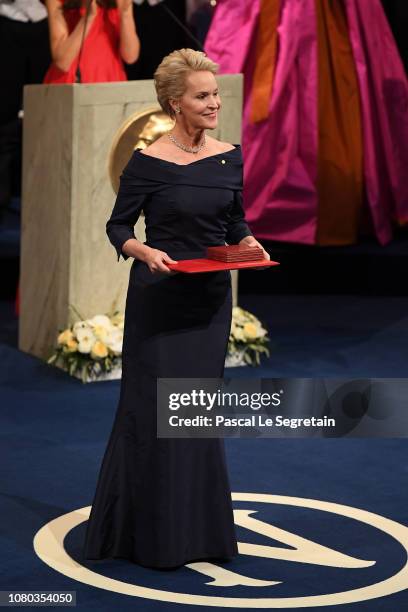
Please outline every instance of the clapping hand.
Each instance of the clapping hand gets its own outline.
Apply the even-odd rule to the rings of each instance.
[[[88,8],[88,13],[89,17],[91,20],[96,16],[97,12],[97,4],[96,0],[87,0],[86,5],[87,10]]]
[[[117,7],[119,11],[120,14],[123,14],[128,13],[132,11],[132,0],[117,0]]]

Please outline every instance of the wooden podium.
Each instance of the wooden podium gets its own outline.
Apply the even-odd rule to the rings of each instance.
[[[124,311],[131,258],[118,262],[113,246],[109,242],[104,229],[116,198],[109,173],[117,162],[112,162],[115,144],[132,138],[124,132],[134,116],[146,116],[159,110],[152,80],[117,83],[25,86],[24,92],[23,168],[20,280],[19,349],[45,359],[49,357],[55,346],[58,332],[78,319],[70,305],[85,318],[118,310]],[[242,75],[225,75],[218,78],[223,105],[217,130],[212,133],[217,138],[234,143],[240,143],[242,107]],[[140,241],[145,241],[143,216],[136,225],[135,234]],[[234,298],[236,304],[236,274],[234,280]],[[119,160],[122,167],[127,160]]]

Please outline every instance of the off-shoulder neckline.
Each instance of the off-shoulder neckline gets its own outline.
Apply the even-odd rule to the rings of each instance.
[[[240,144],[234,144],[232,149],[228,149],[227,151],[207,156],[191,162],[187,164],[181,164],[150,155],[144,154],[140,148],[136,148],[134,152],[137,152],[145,158],[149,158],[157,161],[176,166],[182,167],[186,166],[190,166],[206,160],[215,158],[224,155],[224,156],[240,149]]]

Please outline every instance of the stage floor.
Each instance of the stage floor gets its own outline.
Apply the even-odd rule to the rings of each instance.
[[[77,578],[66,577],[63,562],[58,572],[38,557],[32,545],[35,534],[49,522],[91,504],[97,476],[119,396],[119,382],[105,382],[86,385],[20,351],[13,345],[16,332],[11,303],[3,305],[2,342],[0,349],[3,366],[1,370],[1,548],[0,573],[3,590],[76,591],[79,610],[164,610],[184,606],[213,609],[232,598],[241,599],[233,606],[256,610],[262,598],[307,598],[350,591],[378,583],[395,575],[407,561],[406,548],[395,538],[374,525],[363,522],[364,510],[380,516],[384,528],[388,519],[401,525],[401,540],[408,528],[407,493],[407,439],[225,439],[235,511],[254,511],[255,530],[237,525],[240,555],[232,561],[216,565],[241,582],[244,577],[279,584],[214,586],[213,568],[184,566],[175,571],[153,571],[122,560],[83,561],[81,555],[85,524],[60,532],[53,528],[48,532],[48,544],[62,552],[62,538]],[[239,304],[267,320],[273,342],[271,359],[258,368],[237,368],[226,370],[226,376],[350,376],[401,376],[408,367],[403,357],[407,331],[406,299],[387,300],[367,310],[368,302],[340,302],[341,317],[332,316],[334,302],[313,311],[309,298],[298,296],[297,308],[303,310],[302,323],[293,297],[244,297]],[[352,604],[305,607],[309,609],[357,610],[364,612],[399,612],[408,609],[408,590]],[[332,567],[310,562],[311,542],[346,555]],[[285,539],[294,535],[304,539],[297,544],[306,551],[309,562],[278,558],[281,551],[294,551]],[[245,543],[277,548],[271,559],[245,554]],[[112,591],[136,587],[150,589],[133,596]],[[344,505],[340,513],[328,511],[325,502]],[[243,498],[244,494],[270,495],[269,501]],[[100,588],[82,581],[95,579],[95,573],[100,575]],[[196,600],[197,596],[222,598],[218,600]],[[355,518],[346,515],[350,508],[355,509]],[[220,573],[218,579],[232,576]],[[84,568],[92,570],[91,579]]]

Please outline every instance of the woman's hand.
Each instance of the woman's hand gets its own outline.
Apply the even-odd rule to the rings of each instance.
[[[135,21],[133,13],[133,4],[132,0],[117,0],[117,7],[120,19],[120,54],[123,61],[128,64],[133,64],[138,58],[140,54],[140,40],[137,34]]]
[[[239,243],[240,244],[245,244],[246,246],[253,247],[258,247],[262,249],[264,259],[268,260],[269,261],[270,260],[270,256],[269,254],[263,247],[255,238],[254,236],[246,236],[246,237],[242,239]],[[260,270],[261,270],[269,268],[267,267],[269,266],[265,267],[259,267],[255,269]]]
[[[48,14],[51,54],[53,62],[61,71],[68,72],[72,64],[79,52],[84,31],[85,17],[84,13],[73,29],[70,33],[64,13],[61,9],[61,2],[58,0],[45,0]],[[97,11],[97,6],[95,0],[90,0],[89,11],[89,16],[86,24],[85,35],[86,39]]]
[[[256,240],[254,236],[246,236],[246,237],[242,239],[239,243],[240,244],[244,244],[251,247],[258,247],[262,249],[263,253],[264,259],[270,260],[270,256],[260,243]]]
[[[117,7],[120,14],[126,13],[128,12],[132,12],[133,7],[133,3],[132,0],[117,0]]]
[[[150,270],[153,274],[159,272],[171,274],[176,274],[177,272],[169,269],[165,264],[168,263],[177,263],[177,261],[168,256],[166,252],[156,249],[150,247],[146,254],[143,258],[143,260],[148,266]]]
[[[88,0],[87,5],[88,7],[89,5],[89,17],[92,21],[94,19],[97,13],[97,5],[96,0],[91,0],[89,4],[89,0]]]

